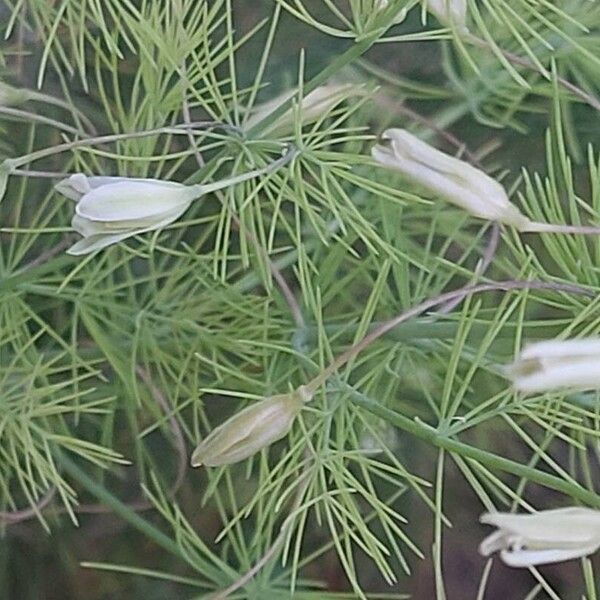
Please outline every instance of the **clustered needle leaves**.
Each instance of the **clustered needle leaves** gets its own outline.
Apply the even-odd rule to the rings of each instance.
[[[450,13],[431,0],[277,0],[248,4],[231,0],[60,0],[0,0],[0,223],[0,521],[9,553],[0,563],[0,587],[21,598],[44,587],[15,553],[18,528],[33,518],[62,549],[52,560],[76,561],[119,586],[129,573],[137,596],[153,578],[164,597],[313,598],[418,596],[416,572],[425,569],[431,584],[425,593],[443,599],[457,583],[449,553],[465,554],[478,572],[460,580],[465,597],[493,593],[495,565],[476,562],[481,511],[524,511],[583,503],[598,510],[596,454],[600,437],[598,391],[550,391],[523,396],[507,385],[505,368],[528,341],[599,336],[600,160],[595,141],[600,108],[600,3],[587,0],[465,0]],[[75,174],[149,179],[215,186],[174,219],[82,257],[64,253],[79,237],[70,229],[74,203],[56,192],[54,184]],[[398,171],[382,169],[370,156],[382,132],[396,128],[467,162],[503,185],[512,204],[531,221],[569,226],[528,235],[472,216]],[[225,464],[201,446],[206,467],[195,471],[189,464],[194,447],[224,435],[217,425],[260,413],[263,399],[296,398],[280,435],[255,427],[271,444],[238,464]],[[121,550],[92,544],[73,551],[63,529],[80,524],[74,535],[88,536],[83,513],[114,512],[129,528],[104,534]],[[514,594],[560,598],[568,586],[532,568],[530,581]],[[589,600],[597,597],[593,563],[583,558],[576,591]],[[246,457],[245,438],[225,438],[224,446]],[[363,339],[392,320],[400,323],[362,346]],[[284,148],[294,149],[289,162],[270,169]],[[292,395],[314,381],[310,403]]]

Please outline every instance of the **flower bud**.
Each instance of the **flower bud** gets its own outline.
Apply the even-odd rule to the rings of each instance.
[[[478,549],[482,555],[488,556],[499,550],[502,561],[512,567],[529,567],[543,564],[554,563],[585,556],[595,552],[600,546],[600,511],[582,507],[571,507],[559,509],[542,511],[529,515],[505,513],[490,513],[482,515],[480,522],[498,527],[497,531],[485,538]]]
[[[513,381],[513,385],[517,390],[527,393],[535,393],[567,388],[580,391],[595,389],[600,389],[600,338],[575,340],[553,340],[536,343],[524,348],[519,357],[513,364],[506,368],[506,375]]]
[[[0,106],[6,106],[6,107],[18,105],[26,102],[29,98],[29,91],[27,90],[16,88],[0,81]]]
[[[200,193],[197,187],[153,179],[140,179],[113,177],[88,177],[82,174],[75,174],[57,184],[56,190],[76,202],[75,214],[72,220],[72,227],[84,237],[68,250],[69,254],[78,255],[90,253],[140,233],[163,228],[180,217]]]
[[[427,144],[405,130],[399,129],[387,129],[381,137],[386,143],[378,144],[372,148],[372,157],[382,165],[398,171],[424,188],[465,210],[473,216],[513,226],[519,230],[527,229],[530,222],[509,200],[505,190],[498,182],[480,170],[463,161],[448,155]]]
[[[440,23],[450,27],[454,27],[462,33],[467,33],[468,29],[466,25],[467,13],[467,0],[426,0],[426,6],[429,11],[434,14]]]
[[[346,84],[327,84],[316,88],[305,96],[302,100],[300,106],[302,122],[306,124],[314,121],[320,118],[349,96],[365,94],[363,86],[348,83]],[[247,120],[245,127],[249,130],[263,120],[281,105],[293,97],[297,93],[292,90],[281,94],[272,100],[256,106]],[[292,107],[279,117],[265,130],[271,133],[276,130],[278,135],[290,135],[293,130],[294,117]]]
[[[251,456],[260,450],[286,436],[305,402],[310,401],[312,395],[303,385],[293,392],[270,397],[249,406],[233,416],[215,429],[202,441],[192,454],[191,465],[195,467],[203,465],[216,466],[235,463]]]

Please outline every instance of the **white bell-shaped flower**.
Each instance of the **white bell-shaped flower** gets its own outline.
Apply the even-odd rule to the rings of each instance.
[[[505,370],[507,376],[513,381],[513,385],[516,389],[525,393],[535,393],[565,389],[570,389],[578,391],[600,389],[600,338],[591,338],[589,339],[561,340],[552,340],[536,343],[525,347],[516,361]]]
[[[373,146],[372,155],[375,160],[386,167],[396,170],[432,193],[447,200],[477,217],[513,226],[519,230],[526,230],[531,222],[511,203],[503,186],[487,174],[465,162],[442,152],[431,146],[405,130],[393,128],[385,131],[382,136],[383,143]]]
[[[193,201],[206,194],[270,172],[287,163],[297,154],[296,147],[290,146],[284,156],[265,167],[213,183],[192,185],[160,180],[118,177],[88,176],[77,173],[56,184],[56,190],[76,202],[72,226],[84,238],[74,244],[67,252],[74,255],[81,255],[96,251],[140,233],[162,229],[182,216]]]
[[[203,193],[200,186],[187,186],[182,184],[152,179],[140,179],[113,177],[89,177],[82,174],[75,174],[57,184],[56,189],[65,196],[77,202],[72,223],[73,228],[84,237],[73,245],[67,252],[74,255],[86,254],[103,248],[127,238],[144,232],[163,228],[179,218],[189,207],[192,201]]]
[[[480,518],[480,522],[494,526],[499,529],[484,539],[479,548],[480,553],[487,557],[499,550],[502,561],[511,567],[529,567],[543,564],[554,563],[581,557],[594,553],[600,546],[600,511],[581,507],[570,507],[558,509],[541,511],[533,514],[487,513]]]

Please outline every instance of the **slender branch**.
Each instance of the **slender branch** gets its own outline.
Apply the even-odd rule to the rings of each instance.
[[[149,373],[139,365],[136,368],[136,373],[149,389],[153,397],[162,409],[168,419],[169,425],[174,437],[174,444],[178,452],[179,457],[176,477],[168,492],[167,497],[173,498],[184,482],[187,472],[187,452],[184,435],[181,427],[175,416],[169,417],[171,409],[166,399],[159,388],[155,385]],[[40,511],[48,505],[56,493],[56,488],[52,488],[34,507],[12,512],[0,512],[0,518],[9,524],[13,524],[34,518],[38,515]],[[98,504],[84,504],[73,507],[73,512],[80,514],[104,514],[112,512],[113,508],[103,503]],[[122,504],[134,512],[140,512],[148,510],[154,507],[148,499],[143,498],[132,502]],[[52,512],[61,513],[68,512],[65,507],[58,507]]]
[[[439,305],[459,298],[461,300],[472,294],[494,291],[533,290],[544,290],[584,295],[590,297],[596,297],[596,293],[582,286],[568,284],[534,281],[508,280],[504,281],[466,286],[462,288],[444,293],[429,299],[401,313],[395,317],[383,323],[335,359],[318,375],[306,385],[307,390],[313,393],[335,372],[377,340],[398,325],[427,311]]]
[[[48,125],[75,135],[82,135],[82,132],[78,129],[51,118],[40,115],[27,111],[5,106],[0,106],[0,113],[6,117],[18,120],[24,120],[28,122],[37,122],[44,125]]]
[[[295,323],[298,328],[305,328],[305,323],[300,306],[295,296],[282,273],[275,263],[271,259],[266,249],[262,247],[258,239],[252,233],[242,226],[238,216],[232,210],[230,213],[233,222],[238,231],[252,244],[257,254],[261,256],[265,262],[279,289],[288,307],[292,317]],[[197,146],[196,141],[190,130],[188,128],[188,137],[198,164],[201,169],[205,166],[205,162]],[[182,111],[184,122],[191,123],[191,117],[188,100],[184,96]],[[228,206],[222,192],[217,190],[216,194],[222,206]]]
[[[52,487],[35,505],[27,508],[13,511],[0,511],[0,521],[3,521],[8,524],[14,524],[31,519],[39,515],[41,511],[49,504],[55,495],[57,490],[56,487]]]
[[[544,223],[538,222],[530,222],[521,232],[526,233],[530,232],[535,233],[556,233],[590,235],[600,235],[600,227],[592,226]]]
[[[20,167],[42,158],[78,148],[104,144],[122,140],[140,138],[156,135],[165,134],[186,134],[186,127],[220,128],[232,131],[239,132],[238,128],[229,124],[210,121],[201,121],[191,124],[187,124],[156,128],[142,131],[128,133],[104,135],[72,141],[35,151],[31,153],[14,158],[4,160],[12,168]]]
[[[499,224],[494,222],[491,225],[489,238],[482,257],[476,266],[473,276],[474,283],[484,275],[491,264],[498,248],[500,229]],[[437,313],[441,315],[450,313],[463,299],[459,297],[450,301],[438,309]]]
[[[178,465],[175,480],[168,491],[167,498],[173,498],[184,482],[187,472],[187,452],[184,435],[180,425],[175,416],[169,416],[171,412],[171,408],[163,393],[154,383],[149,373],[142,367],[137,365],[135,370],[137,375],[149,389],[154,399],[161,408],[167,418],[174,437],[174,445],[178,453]],[[104,514],[112,511],[110,508],[103,504],[87,504],[73,508],[79,514]],[[125,503],[127,507],[136,512],[141,512],[154,508],[153,504],[145,498],[141,498],[136,501]]]
[[[411,419],[399,413],[389,409],[362,394],[345,384],[344,386],[348,391],[351,402],[405,431],[426,442],[482,464],[526,479],[530,481],[565,494],[596,508],[600,508],[600,496],[594,492],[550,474],[543,472],[522,464],[442,435],[434,428],[417,419]]]
[[[23,267],[25,270],[40,266],[64,251],[68,247],[72,244],[73,240],[68,235],[52,247],[43,252]]]
[[[182,553],[178,545],[162,532],[153,525],[138,515],[136,511],[119,500],[112,494],[93,479],[70,458],[63,453],[59,454],[59,461],[64,470],[84,488],[94,496],[103,504],[110,508],[110,510],[154,541],[160,546],[169,552],[181,558]]]
[[[300,505],[308,486],[308,480],[301,484],[300,488],[296,493],[291,513],[283,522],[277,536],[271,545],[259,560],[255,564],[252,568],[225,589],[207,596],[205,600],[224,600],[251,580],[276,554],[284,542],[289,530],[293,524],[296,517],[296,511]],[[308,471],[308,467],[301,476],[300,474],[300,479],[307,479]]]
[[[149,389],[154,399],[162,409],[167,419],[174,438],[174,445],[178,452],[179,458],[176,478],[169,491],[168,496],[173,497],[182,485],[187,473],[187,451],[184,434],[180,424],[175,415],[170,417],[171,408],[166,398],[160,389],[156,385],[147,370],[138,365],[136,368],[136,373]]]
[[[593,95],[588,93],[560,75],[556,74],[556,80],[561,86],[578,97],[594,109],[600,112],[600,100]],[[502,55],[510,62],[535,72],[545,77],[546,75],[544,72],[540,71],[539,67],[529,60],[504,49],[498,48]],[[485,40],[471,34],[467,39],[475,45],[493,52],[494,48]]]

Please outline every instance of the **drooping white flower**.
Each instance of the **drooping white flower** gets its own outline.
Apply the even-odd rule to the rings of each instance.
[[[363,86],[349,83],[341,84],[330,83],[316,88],[305,96],[300,103],[300,111],[303,124],[307,124],[320,118],[349,96],[364,95],[365,91]],[[255,107],[246,122],[245,127],[247,131],[263,120],[281,105],[292,98],[297,92],[293,90],[282,93],[271,100]],[[266,130],[272,134],[275,130],[278,135],[286,135],[292,132],[294,120],[293,110],[291,107],[274,121]]]
[[[213,430],[192,453],[191,463],[193,467],[202,466],[217,466],[235,463],[251,456],[260,450],[281,439],[289,432],[304,403],[310,401],[312,394],[302,386],[293,392],[267,398],[247,407]]]
[[[525,347],[516,361],[506,369],[506,374],[513,381],[513,385],[516,389],[525,393],[534,393],[569,388],[577,391],[596,389],[600,389],[600,339],[596,338],[589,339],[561,340],[553,340],[536,343]]]
[[[498,527],[498,530],[484,539],[479,548],[481,554],[488,556],[499,550],[501,558],[507,565],[514,567],[529,567],[543,564],[554,563],[585,556],[595,552],[600,546],[600,511],[582,507],[570,507],[559,509],[542,511],[533,514],[489,513],[482,515],[480,522]]]
[[[463,33],[469,32],[466,25],[467,15],[467,0],[426,0],[426,6],[429,12],[435,15],[439,22],[450,27],[454,27]]]
[[[382,136],[384,142],[373,147],[372,152],[373,158],[382,165],[398,171],[424,188],[465,210],[473,216],[513,226],[519,230],[525,230],[531,222],[509,200],[507,193],[501,184],[480,170],[463,161],[448,155],[436,149],[405,130],[393,128],[385,131]]]
[[[140,233],[163,228],[179,218],[189,207],[192,201],[203,193],[198,187],[153,179],[142,179],[111,177],[89,177],[82,174],[75,174],[57,184],[56,190],[76,202],[75,214],[72,220],[72,227],[84,237],[74,244],[67,252],[73,255],[82,255],[98,250]]]
[[[76,202],[75,214],[72,220],[72,227],[84,237],[74,244],[67,252],[73,255],[82,255],[101,249],[135,235],[145,232],[162,229],[182,216],[193,201],[210,192],[233,185],[271,171],[290,161],[296,153],[296,148],[290,148],[286,154],[266,167],[210,184],[186,185],[179,183],[154,179],[143,179],[119,177],[88,176],[81,174],[74,174],[55,185],[57,191]]]

